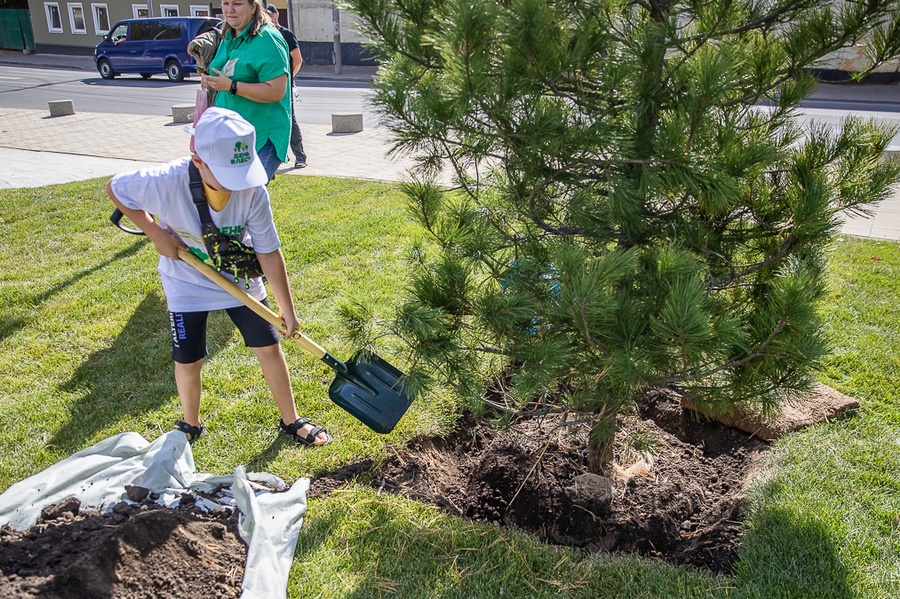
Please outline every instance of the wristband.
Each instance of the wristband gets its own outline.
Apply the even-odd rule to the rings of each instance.
[[[234,96],[235,95],[237,94],[237,83],[239,83],[235,80],[232,80],[230,88],[230,94]]]

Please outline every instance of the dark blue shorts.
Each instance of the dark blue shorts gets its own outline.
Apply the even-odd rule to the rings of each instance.
[[[208,311],[196,312],[169,312],[172,337],[172,358],[176,363],[190,364],[208,356],[206,337]],[[225,309],[227,313],[240,332],[247,347],[266,347],[279,343],[281,338],[277,329],[246,306]],[[268,306],[268,300],[263,300],[264,305]]]

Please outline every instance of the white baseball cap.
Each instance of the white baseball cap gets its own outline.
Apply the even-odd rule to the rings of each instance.
[[[232,191],[239,191],[267,184],[269,179],[266,171],[255,150],[256,137],[255,128],[235,111],[218,107],[210,107],[204,111],[195,127],[186,127],[187,131],[194,133],[194,151],[208,167],[220,184],[225,188]]]

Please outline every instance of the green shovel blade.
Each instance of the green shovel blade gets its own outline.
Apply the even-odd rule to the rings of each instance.
[[[403,387],[401,379],[404,374],[375,354],[361,352],[357,352],[346,364],[346,373],[336,369],[337,375],[329,389],[329,397],[338,405],[377,433],[383,434],[390,433],[408,409],[414,399]]]

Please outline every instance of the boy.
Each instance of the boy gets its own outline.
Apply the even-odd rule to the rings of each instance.
[[[236,112],[213,106],[205,111],[194,129],[195,155],[155,167],[116,175],[107,183],[107,192],[115,205],[150,238],[161,257],[158,266],[170,314],[175,378],[184,420],[176,420],[176,427],[194,441],[205,431],[200,418],[201,368],[206,355],[206,323],[209,310],[225,309],[258,359],[281,416],[280,429],[304,445],[317,446],[330,443],[332,438],[323,427],[314,425],[297,414],[285,357],[281,349],[278,330],[178,258],[178,248],[185,248],[203,258],[207,257],[200,217],[190,189],[191,169],[197,169],[215,229],[254,249],[261,270],[271,286],[287,328],[285,338],[294,333],[299,326],[266,188],[268,176],[255,151],[255,129]],[[266,304],[266,293],[261,276],[246,275],[236,282],[254,297]]]

